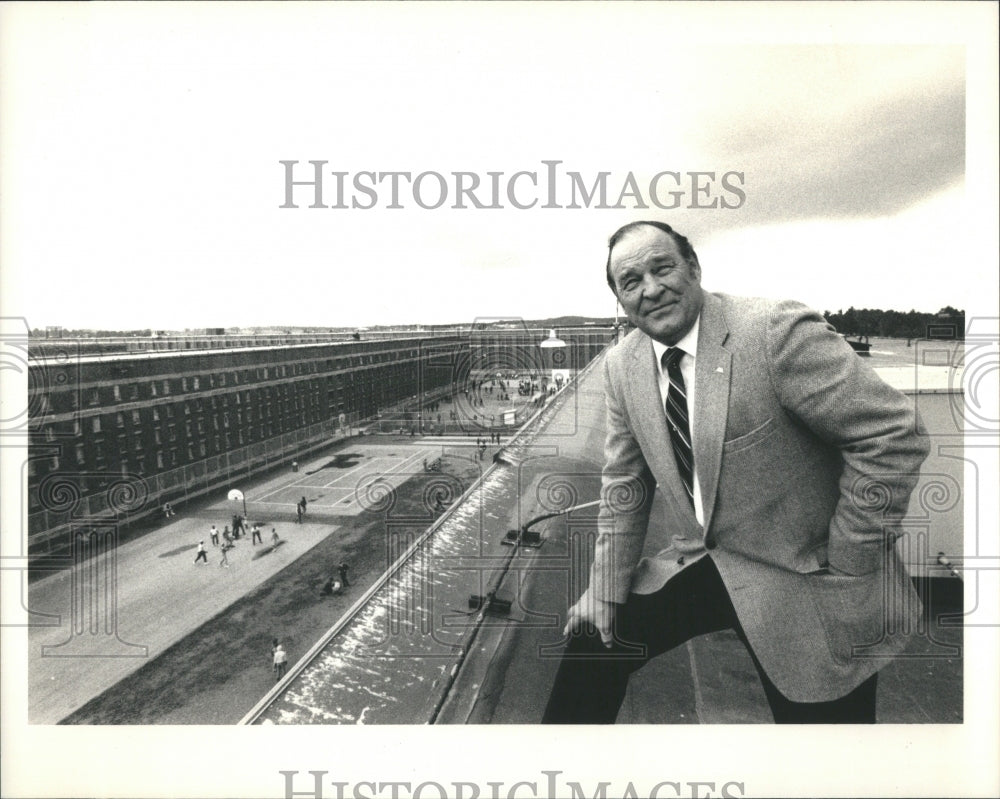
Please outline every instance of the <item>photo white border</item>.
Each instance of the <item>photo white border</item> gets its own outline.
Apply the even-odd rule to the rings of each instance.
[[[611,729],[519,727],[400,727],[238,728],[214,727],[47,727],[26,725],[24,630],[3,630],[2,775],[3,796],[207,797],[212,796],[277,797],[285,794],[280,770],[326,770],[330,781],[479,782],[485,798],[488,780],[505,782],[502,796],[517,780],[544,782],[544,770],[581,783],[590,796],[602,780],[619,787],[631,780],[640,791],[665,780],[717,783],[742,782],[745,796],[995,796],[998,792],[998,644],[996,628],[967,629],[965,640],[965,723],[958,725],[889,725],[841,730],[763,727],[616,727]],[[997,6],[990,3],[870,3],[803,4],[775,3],[685,5],[673,13],[690,15],[692,39],[715,43],[963,43],[967,49],[967,144],[966,187],[970,212],[965,257],[981,259],[994,281],[968,291],[967,317],[997,318],[997,200]],[[996,448],[976,452],[982,501],[978,511],[983,530],[998,530],[995,487],[998,483]],[[24,527],[19,504],[7,500],[20,494],[15,450],[4,440],[2,526],[5,536]],[[0,260],[3,287],[2,316],[16,316],[22,282],[34,277]],[[0,10],[0,43],[17,34],[17,14],[60,14],[60,6],[14,4]],[[178,13],[238,14],[252,12],[252,3],[179,8]],[[3,378],[4,406],[27,394],[12,374]],[[453,5],[425,7],[428,31],[436,16],[453,14]],[[269,170],[283,154],[264,149],[258,167]],[[548,9],[552,15],[582,12],[556,3]],[[915,275],[915,279],[948,280],[945,264],[941,275]],[[18,67],[5,61],[0,49],[0,74]],[[4,197],[4,218],[14,199]],[[121,7],[125,17],[142,9]],[[2,152],[4,163],[18,153]],[[968,528],[967,542],[979,532]],[[337,795],[328,782],[326,796]]]

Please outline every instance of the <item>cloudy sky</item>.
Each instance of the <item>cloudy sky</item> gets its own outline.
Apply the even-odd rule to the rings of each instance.
[[[858,36],[850,7],[826,7],[826,20],[801,19],[802,29],[759,36],[760,14],[738,6],[670,7],[657,5],[491,6],[251,5],[233,13],[224,6],[62,6],[56,14],[32,4],[7,10],[3,35],[3,244],[4,313],[24,315],[31,326],[172,328],[247,325],[353,325],[460,322],[495,316],[611,315],[616,307],[602,277],[606,238],[618,225],[636,218],[664,218],[689,235],[700,255],[707,288],[731,293],[795,297],[821,309],[860,307],[936,310],[946,304],[965,307],[995,282],[995,269],[966,251],[975,246],[966,191],[966,49],[900,33],[892,45]],[[451,184],[441,208],[421,208],[407,180],[393,209],[387,182],[378,185],[378,201],[350,188],[356,174],[366,172],[440,173]],[[295,180],[311,178],[310,160],[325,161],[324,203],[337,204],[333,172],[345,172],[345,208],[312,208],[312,188],[294,188],[296,208],[285,208],[285,160],[298,162]],[[480,199],[490,205],[489,172],[500,172],[500,208],[455,208],[454,171],[481,177]],[[519,177],[514,199],[533,208],[515,209],[505,194],[508,179],[521,170],[547,176],[543,161],[558,161],[555,207],[545,209],[546,191]],[[571,171],[589,186],[606,172],[609,207],[570,207]],[[659,200],[681,189],[679,209],[658,209],[649,198],[651,178],[661,172],[679,173],[680,187],[661,177]],[[432,175],[420,186],[423,204],[434,205],[441,190]],[[703,194],[693,193],[690,172],[716,173]],[[617,202],[630,173],[640,191]],[[732,172],[742,195],[725,190],[721,176]],[[951,19],[932,3],[938,29]]]

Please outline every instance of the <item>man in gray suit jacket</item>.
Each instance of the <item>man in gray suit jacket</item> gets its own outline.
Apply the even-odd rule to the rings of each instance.
[[[570,637],[543,720],[548,723],[610,723],[615,720],[631,673],[651,658],[703,633],[732,627],[750,651],[777,723],[874,722],[877,670],[902,647],[922,608],[893,545],[928,446],[913,408],[905,397],[885,384],[820,315],[796,303],[732,297],[702,291],[700,262],[687,240],[662,222],[636,222],[622,228],[610,238],[607,280],[636,329],[608,354],[605,364],[607,424],[599,529],[589,587],[570,611],[566,632]],[[641,558],[655,488],[664,494],[671,545],[653,558]]]

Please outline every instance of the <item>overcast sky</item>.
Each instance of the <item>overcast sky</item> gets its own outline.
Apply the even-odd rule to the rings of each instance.
[[[718,35],[710,7],[697,14],[657,5],[433,7],[305,4],[281,9],[261,3],[231,15],[221,6],[72,6],[55,15],[31,6],[15,9],[3,38],[3,281],[30,325],[104,328],[439,323],[500,316],[612,315],[616,305],[602,278],[607,236],[620,224],[638,218],[662,218],[688,234],[699,253],[707,289],[797,299],[824,310],[858,306],[934,311],[946,304],[962,307],[995,278],[995,267],[965,253],[969,212],[965,193],[966,81],[963,46],[831,43],[833,35],[802,45]],[[629,195],[623,208],[544,208],[546,193],[521,177],[515,193],[535,208],[512,208],[501,182],[502,208],[454,208],[454,183],[442,208],[424,210],[404,183],[400,209],[391,209],[387,182],[379,185],[375,208],[312,208],[312,189],[294,188],[297,208],[285,208],[284,160],[299,161],[296,180],[311,177],[310,160],[327,161],[324,201],[336,204],[332,171],[346,172],[347,205],[351,205],[350,183],[358,172],[474,172],[486,183],[488,172],[546,174],[542,160],[560,161],[557,205],[570,205],[568,171],[579,172],[588,186],[605,171],[612,206],[631,172],[649,209]],[[652,175],[680,172],[682,187],[659,183],[661,193],[684,188],[683,206],[725,201],[740,207],[658,209],[647,198]],[[691,171],[716,172],[708,193],[692,200]],[[440,190],[432,179],[422,185],[425,204],[433,204]],[[726,172],[742,191],[744,199],[720,184]],[[720,5],[733,23],[745,10]]]

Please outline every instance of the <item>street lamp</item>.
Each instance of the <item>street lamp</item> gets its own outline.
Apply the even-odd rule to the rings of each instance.
[[[549,337],[539,344],[542,351],[543,367],[550,371],[550,378],[552,382],[560,384],[569,380],[569,366],[567,359],[566,342],[557,337],[555,329],[549,331]]]

